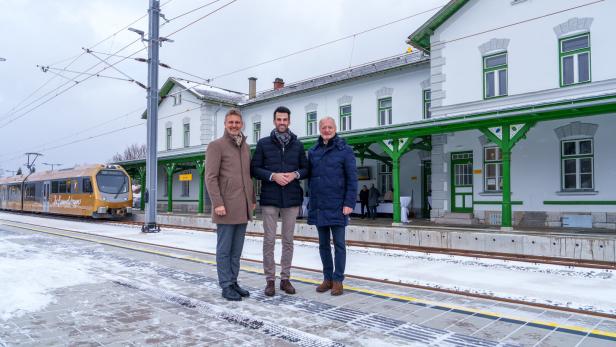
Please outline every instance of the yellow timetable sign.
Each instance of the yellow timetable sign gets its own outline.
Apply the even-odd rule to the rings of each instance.
[[[192,174],[182,174],[180,175],[179,176],[179,181],[192,181]]]

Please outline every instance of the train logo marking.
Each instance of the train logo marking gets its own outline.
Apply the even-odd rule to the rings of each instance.
[[[54,207],[69,208],[75,208],[80,206],[81,204],[81,199],[72,199],[70,195],[66,200],[62,200],[61,197],[56,196],[52,202],[52,206]]]

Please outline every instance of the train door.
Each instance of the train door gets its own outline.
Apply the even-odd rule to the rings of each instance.
[[[43,184],[43,198],[42,202],[43,212],[45,213],[49,213],[49,209],[50,191],[50,181],[45,181]]]

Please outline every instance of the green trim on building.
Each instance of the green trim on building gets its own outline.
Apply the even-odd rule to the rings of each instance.
[[[477,205],[502,205],[503,202],[499,200],[500,201],[476,201],[475,199],[474,204]],[[523,205],[523,201],[510,201],[511,205]]]
[[[559,79],[560,87],[567,87],[592,82],[592,62],[590,34],[591,33],[587,32],[583,33],[560,38],[558,41],[558,48],[559,70]],[[579,82],[579,75],[578,78],[578,82],[574,81],[573,83],[565,84],[563,80],[563,59],[570,56],[577,56],[584,53],[588,53],[588,80]],[[583,48],[564,52],[562,48],[563,42],[572,39],[579,38],[579,37],[588,36],[588,47]]]
[[[457,12],[462,7],[469,1],[467,0],[453,0],[442,7],[439,11],[409,36],[407,43],[411,44],[416,47],[430,52],[430,38],[436,29]]]
[[[542,202],[545,205],[616,205],[616,201],[596,200],[587,200],[583,201],[571,200],[565,200],[561,201],[553,200],[547,200]]]

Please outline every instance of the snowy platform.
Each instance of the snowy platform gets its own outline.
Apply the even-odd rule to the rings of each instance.
[[[495,346],[502,345],[583,346],[612,346],[616,344],[616,320],[436,292],[351,278],[345,281],[346,293],[340,297],[316,293],[314,289],[320,278],[319,272],[294,269],[292,275],[298,294],[291,296],[278,293],[273,299],[262,295],[264,279],[258,259],[260,255],[258,238],[247,239],[240,281],[251,290],[251,298],[238,303],[230,303],[222,299],[216,282],[215,257],[209,253],[215,245],[213,234],[183,230],[165,230],[159,235],[142,235],[136,227],[68,221],[1,214],[0,219],[0,332],[0,345],[154,345],[272,345],[277,346],[404,345]],[[468,277],[477,291],[488,282],[501,282],[519,295],[552,293],[555,301],[571,298],[574,306],[589,305],[598,312],[610,312],[614,307],[612,273],[575,269],[563,269],[510,263],[505,268],[492,261],[413,255],[408,253],[352,248],[349,252],[349,273],[385,276],[405,282],[414,277],[423,281],[428,273],[445,284],[458,285],[461,277]],[[313,244],[297,243],[294,265],[314,269],[319,252]],[[532,281],[545,288],[529,288]],[[184,250],[168,248],[169,243]]]

